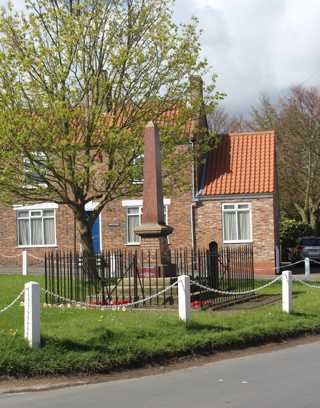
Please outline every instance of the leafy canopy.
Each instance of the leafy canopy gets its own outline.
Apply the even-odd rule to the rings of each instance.
[[[150,119],[161,124],[164,112],[172,112],[170,123],[166,123],[161,133],[163,151],[172,175],[174,166],[184,164],[182,159],[172,160],[177,145],[188,142],[188,132],[184,131],[186,124],[195,118],[196,112],[212,109],[222,96],[214,90],[214,76],[204,91],[204,101],[189,92],[189,77],[208,74],[209,68],[206,60],[200,57],[199,32],[195,18],[187,24],[177,25],[172,18],[173,2],[150,0],[26,0],[27,13],[16,13],[12,5],[2,9],[0,17],[0,181],[1,199],[7,202],[48,200],[69,205],[78,217],[83,217],[84,205],[91,200],[99,200],[99,205],[92,214],[92,222],[106,203],[120,196],[136,194],[142,186],[131,182],[137,174],[136,162],[143,152],[142,130]],[[32,186],[25,181],[25,159],[28,164],[28,171],[38,175]]]

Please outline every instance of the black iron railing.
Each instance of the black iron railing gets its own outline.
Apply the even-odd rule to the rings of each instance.
[[[62,298],[100,305],[125,305],[129,303],[151,297],[148,301],[142,303],[138,306],[157,306],[165,307],[177,305],[178,296],[176,286],[158,296],[159,292],[171,285],[176,280],[178,275],[187,274],[192,280],[208,287],[228,291],[238,291],[239,295],[222,295],[206,291],[193,284],[191,288],[192,294],[192,306],[197,307],[215,305],[236,300],[242,297],[241,292],[254,288],[253,252],[251,244],[234,248],[223,248],[219,251],[181,249],[171,250],[171,261],[174,266],[174,276],[164,276],[162,267],[159,263],[160,256],[155,252],[113,250],[105,251],[93,257],[71,253],[52,252],[45,255],[45,286],[48,291],[61,297],[60,299],[48,293],[46,297],[46,303],[62,303]]]

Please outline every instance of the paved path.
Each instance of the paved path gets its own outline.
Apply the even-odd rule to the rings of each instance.
[[[58,407],[75,408],[99,408],[103,407],[120,408],[237,408],[320,408],[320,342],[319,342],[273,352],[253,355],[209,364],[204,366],[169,372],[165,374],[133,379],[34,393],[17,394],[0,396],[0,408],[54,408]]]

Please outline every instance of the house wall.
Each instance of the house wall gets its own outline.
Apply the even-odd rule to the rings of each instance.
[[[259,274],[273,274],[275,265],[275,243],[278,237],[277,221],[277,205],[271,196],[251,199],[231,199],[220,201],[203,201],[195,210],[195,220],[196,242],[198,248],[207,248],[212,239],[217,241],[219,246],[223,245],[222,230],[222,203],[250,202],[252,206],[252,217],[255,272]],[[192,247],[191,226],[191,208],[192,198],[191,193],[185,193],[175,197],[171,197],[171,203],[168,208],[168,221],[175,231],[169,236],[171,248]],[[127,245],[126,238],[126,208],[122,206],[122,200],[117,200],[106,207],[101,215],[102,243],[103,248],[123,248],[131,249],[138,248],[138,245]],[[0,209],[0,264],[21,264],[21,257],[7,258],[12,256],[21,254],[22,249],[17,247],[16,240],[16,212],[10,207]],[[73,251],[74,247],[74,220],[72,212],[68,207],[60,205],[56,211],[56,223],[57,247],[51,248],[27,248],[30,254],[41,258],[47,250],[54,249]],[[31,264],[38,263],[36,259],[29,257]],[[79,241],[78,236],[76,246],[79,251]]]
[[[247,203],[251,203],[252,235],[252,239],[254,254],[254,259],[255,273],[263,275],[267,274],[270,275],[274,274],[275,262],[275,247],[276,225],[274,217],[275,213],[275,209],[273,197],[260,197],[248,199],[234,199],[230,198],[219,201],[202,201],[197,210],[197,221],[196,225],[197,235],[197,241],[198,247],[207,247],[212,240],[216,241],[219,246],[223,245],[222,220],[222,204],[243,202]],[[226,244],[230,246],[234,246],[238,244]]]
[[[122,200],[116,200],[107,206],[101,214],[102,248],[134,249],[139,247],[139,245],[127,245],[127,209],[122,206]],[[185,193],[171,199],[171,203],[168,207],[168,217],[169,225],[173,226],[174,230],[169,238],[171,247],[191,247],[191,220],[190,213],[191,193]],[[40,263],[37,259],[31,256],[43,257],[45,252],[55,249],[62,251],[73,251],[75,246],[74,233],[74,219],[72,211],[66,205],[59,205],[56,211],[56,231],[57,245],[49,247],[27,248],[28,253],[30,254],[29,261],[30,265]],[[16,224],[16,213],[11,206],[6,207],[0,207],[0,265],[21,265],[21,257],[19,257],[23,248],[17,247]],[[76,232],[76,249],[79,250],[79,236]]]
[[[128,245],[127,242],[126,230],[127,230],[126,208],[122,206],[121,200],[117,200],[106,207],[102,214],[102,242],[104,248],[138,248],[140,245]],[[174,228],[173,232],[169,237],[170,245],[173,247],[191,247],[191,218],[190,213],[191,197],[191,193],[184,193],[184,194],[171,198],[171,202],[168,208],[168,224]]]
[[[0,265],[21,265],[22,261],[21,254],[23,248],[17,247],[16,222],[16,211],[10,206],[0,206]],[[27,248],[28,253],[30,254],[29,261],[30,265],[40,263],[39,259],[33,258],[32,256],[43,258],[45,253],[53,249],[56,249],[64,251],[73,251],[74,247],[74,219],[72,211],[66,206],[60,205],[56,210],[56,234],[57,246],[33,248]]]

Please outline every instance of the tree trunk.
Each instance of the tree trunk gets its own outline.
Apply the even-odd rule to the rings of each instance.
[[[294,205],[298,213],[301,218],[301,221],[306,224],[310,224],[310,217],[309,208],[301,207],[299,204],[295,203],[294,204]]]
[[[82,246],[83,264],[84,270],[88,272],[88,277],[91,279],[97,279],[98,275],[96,265],[96,256],[93,245],[92,232],[92,228],[93,224],[86,218],[86,213],[84,213],[84,216],[78,218],[78,228],[80,236],[81,248]]]
[[[311,226],[314,231],[318,234],[320,233],[319,216],[319,209],[317,205],[313,205],[312,203],[306,208],[301,207],[299,204],[295,203],[295,207],[300,217],[302,222]]]
[[[319,209],[317,205],[313,205],[311,209],[310,223],[313,229],[317,235],[318,235],[320,231],[319,220]]]

